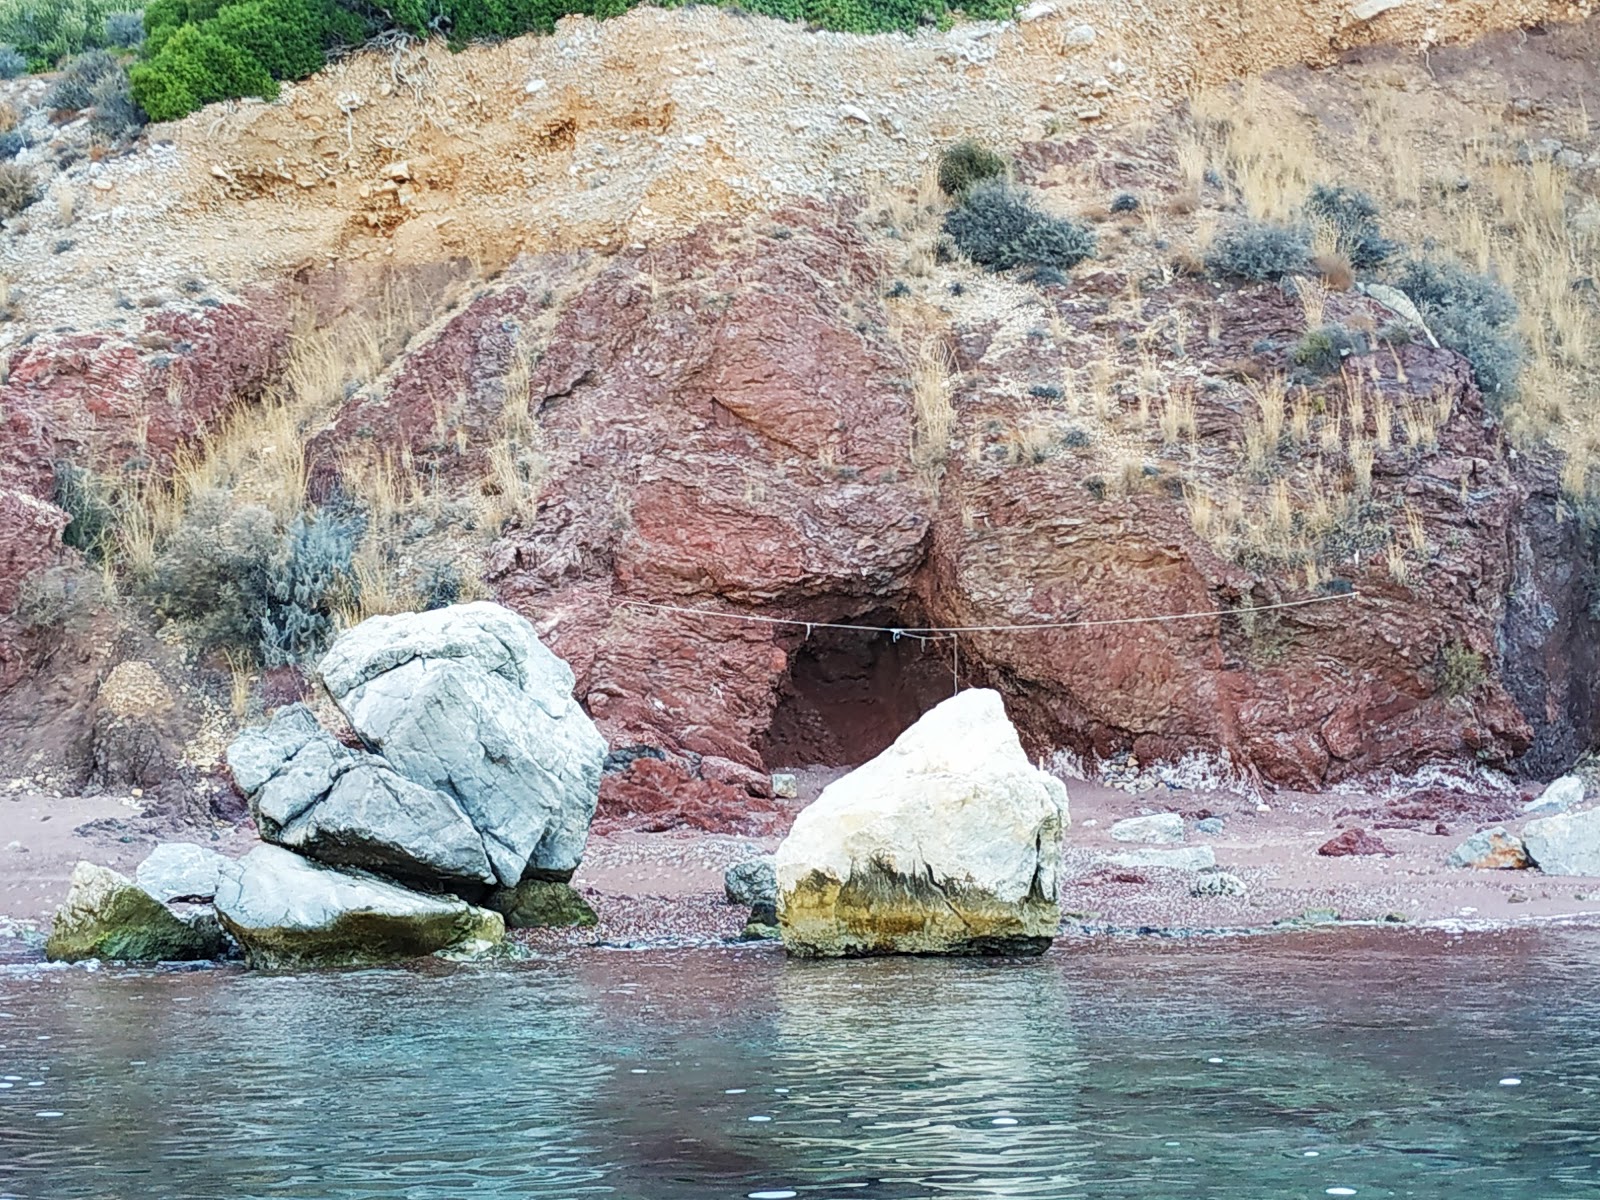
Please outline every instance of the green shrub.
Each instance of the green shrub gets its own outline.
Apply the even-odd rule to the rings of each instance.
[[[15,78],[25,73],[28,66],[27,60],[12,45],[0,44],[0,80],[7,80]]]
[[[0,161],[8,160],[14,158],[27,144],[20,130],[14,129],[0,131]]]
[[[33,575],[23,581],[14,615],[25,630],[32,632],[43,631],[79,635],[88,629],[105,602],[103,579],[98,572],[75,566],[61,565]]]
[[[104,478],[83,467],[65,461],[54,464],[54,503],[71,518],[61,533],[62,544],[79,550],[92,561],[101,561],[112,546],[118,520],[118,513],[114,489]]]
[[[1096,252],[1096,235],[1084,224],[1039,212],[1028,195],[996,179],[972,185],[959,205],[946,216],[943,227],[960,251],[975,262],[996,271],[1027,265],[1068,270]]]
[[[1309,233],[1303,226],[1251,220],[1244,220],[1227,227],[1218,234],[1207,256],[1207,265],[1220,274],[1252,281],[1271,281],[1305,268],[1311,254]]]
[[[1356,189],[1318,184],[1313,188],[1304,206],[1308,218],[1326,222],[1334,229],[1340,249],[1353,268],[1369,270],[1380,266],[1400,251],[1400,244],[1383,237],[1378,221],[1378,206],[1368,194]]]
[[[1496,412],[1512,397],[1525,356],[1525,347],[1515,328],[1518,312],[1514,297],[1491,276],[1471,272],[1455,262],[1419,259],[1404,264],[1396,283],[1418,307],[1440,344],[1461,354],[1471,366],[1480,391]]]
[[[42,193],[34,174],[26,168],[12,162],[2,162],[0,166],[0,220],[14,217],[39,199]]]
[[[104,45],[105,19],[116,5],[109,0],[0,0],[0,42],[14,47],[33,69],[49,69],[61,59]]]
[[[966,139],[947,148],[940,156],[937,180],[942,193],[954,198],[962,196],[975,184],[986,180],[1003,178],[1007,175],[1008,165],[1005,159],[973,139]]]
[[[155,121],[175,120],[211,102],[253,95],[269,100],[277,95],[277,84],[257,60],[204,26],[185,25],[170,36],[154,59],[134,67],[130,74],[133,99]]]
[[[1346,356],[1366,352],[1369,347],[1359,334],[1341,325],[1324,325],[1306,333],[1297,345],[1292,356],[1295,364],[1320,375],[1327,375],[1339,371]]]

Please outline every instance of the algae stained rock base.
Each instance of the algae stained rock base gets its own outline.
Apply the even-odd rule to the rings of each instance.
[[[142,963],[206,960],[222,955],[227,944],[215,920],[186,920],[128,878],[111,869],[82,861],[74,869],[68,898],[55,917],[46,945],[46,957],[53,961],[112,960]]]
[[[503,941],[505,925],[501,915],[475,907],[454,897],[423,895],[367,874],[342,871],[314,863],[278,846],[261,845],[223,874],[215,900],[221,923],[239,940],[252,967],[370,965],[425,956],[441,950],[463,951],[484,948]]]
[[[776,855],[779,921],[785,946],[792,954],[809,957],[904,953],[957,954],[1036,954],[1048,948],[1060,925],[1057,886],[1061,839],[1067,819],[1067,796],[1062,782],[1031,766],[996,691],[975,688],[942,703],[921,718],[884,753],[833,784],[801,814]]]

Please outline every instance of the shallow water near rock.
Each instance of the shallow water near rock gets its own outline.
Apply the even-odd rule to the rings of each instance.
[[[646,1200],[764,1196],[902,1198],[957,1196],[1083,1198],[1481,1197],[1552,1200],[1600,1195],[1600,931],[1570,929],[1469,936],[1345,931],[1252,941],[1062,943],[1041,959],[1003,963],[922,959],[792,962],[769,950],[583,951],[508,968],[291,974],[0,968],[0,1107],[0,1197],[235,1198],[625,1197]]]

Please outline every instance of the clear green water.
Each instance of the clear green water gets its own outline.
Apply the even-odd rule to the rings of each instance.
[[[584,952],[514,968],[271,976],[229,971],[177,974],[0,968],[0,1122],[0,1198],[268,1198],[612,1197],[705,1200],[792,1191],[805,1198],[1038,1197],[1110,1200],[1319,1197],[1329,1195],[1540,1200],[1600,1196],[1600,932],[1476,936],[1327,934],[1257,941],[1065,945],[1040,960],[1001,965],[925,960],[791,963],[764,951]]]

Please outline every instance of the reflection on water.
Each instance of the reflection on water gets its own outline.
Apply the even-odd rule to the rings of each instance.
[[[324,1200],[614,1196],[638,1200],[715,1200],[761,1194],[887,1200],[958,1196],[1112,1200],[1345,1195],[1562,1200],[1600,1193],[1600,932],[1567,931],[1468,938],[1331,934],[1253,942],[1072,946],[1020,963],[919,960],[790,963],[763,951],[591,952],[499,970],[276,975],[0,969],[0,1197],[123,1200],[303,1197]]]

